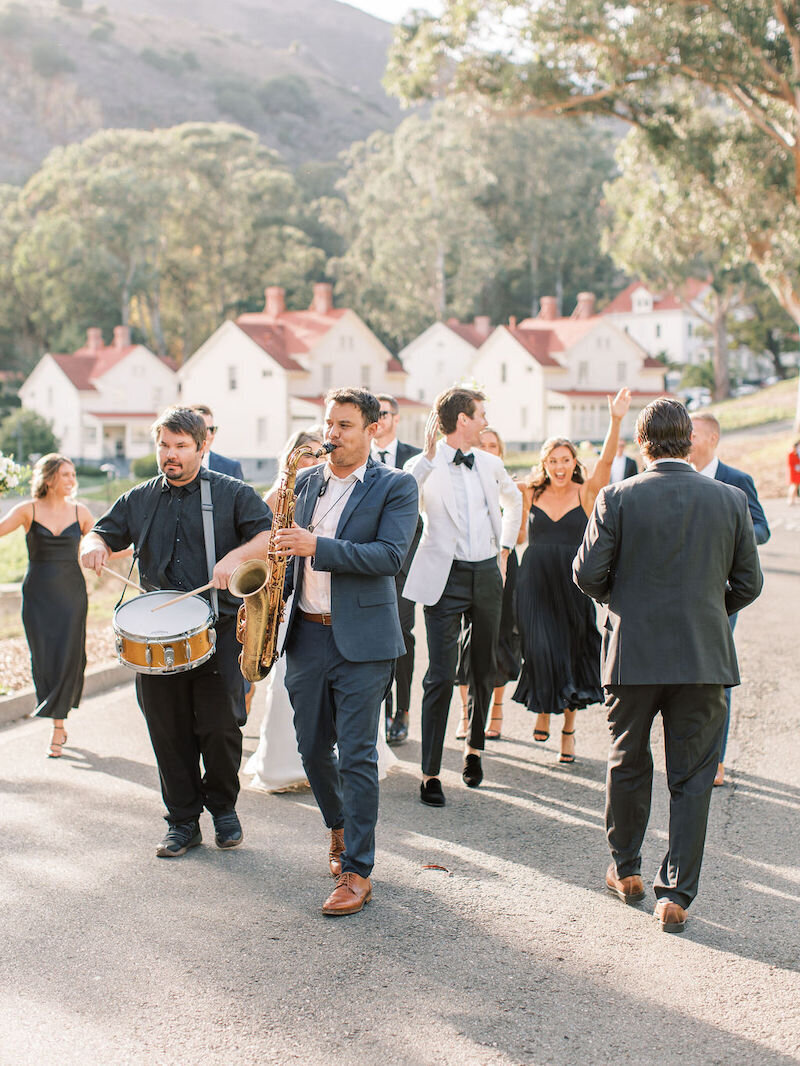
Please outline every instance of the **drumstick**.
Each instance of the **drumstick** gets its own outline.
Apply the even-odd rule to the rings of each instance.
[[[104,564],[102,564],[100,569],[112,575],[118,579],[141,593],[146,592],[141,586],[129,580]]]
[[[177,603],[192,596],[212,588],[214,582],[208,582],[208,583],[195,589],[177,596],[151,609],[151,613],[157,611]]]

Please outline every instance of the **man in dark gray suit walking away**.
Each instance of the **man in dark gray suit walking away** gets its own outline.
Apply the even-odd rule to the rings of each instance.
[[[586,594],[609,606],[602,646],[602,675],[611,740],[607,778],[606,828],[613,861],[606,875],[607,888],[629,904],[644,899],[640,852],[650,812],[653,766],[649,737],[654,716],[662,712],[670,809],[668,850],[654,883],[657,919],[665,932],[681,932],[685,926],[687,909],[697,894],[713,780],[717,767],[726,711],[723,687],[739,684],[738,666],[728,616],[757,598],[763,583],[747,499],[743,491],[700,475],[688,462],[693,424],[683,404],[663,397],[644,408],[637,419],[636,438],[648,468],[641,474],[601,490],[573,566],[575,581]]]

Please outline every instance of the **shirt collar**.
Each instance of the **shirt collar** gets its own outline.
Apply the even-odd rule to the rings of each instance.
[[[648,463],[648,469],[650,469],[664,463],[681,463],[693,469],[695,469],[688,460],[676,457],[663,457]]]
[[[175,493],[183,492],[186,493],[193,493],[200,490],[201,470],[197,475],[193,481],[185,485],[177,486],[170,484],[165,475],[161,474],[161,492],[171,491]]]
[[[444,440],[440,440],[439,444],[445,457],[448,462],[452,462],[458,449],[454,448]],[[461,450],[463,455],[468,455],[473,453],[474,449],[472,447],[466,451]]]
[[[342,483],[348,483],[354,480],[363,482],[367,466],[367,461],[364,464],[348,475],[344,478],[340,478],[333,473],[330,464],[326,463],[323,468],[323,477],[327,483],[332,477],[336,480]]]
[[[705,467],[698,471],[702,475],[712,479],[714,479],[719,465],[719,459],[715,456]]]
[[[371,445],[371,451],[374,457],[378,458],[380,462],[379,455],[382,451],[393,458],[396,456],[398,441],[396,436],[389,444],[384,447],[379,446],[373,438]]]

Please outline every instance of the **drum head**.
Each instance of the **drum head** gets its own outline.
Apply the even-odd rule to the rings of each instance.
[[[123,604],[116,612],[114,618],[114,628],[128,636],[159,641],[186,633],[191,633],[205,628],[211,622],[211,610],[207,601],[196,595],[154,613],[154,608],[174,598],[179,592],[166,590],[147,593]]]

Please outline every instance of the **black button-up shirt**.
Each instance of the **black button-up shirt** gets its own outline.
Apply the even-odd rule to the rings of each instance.
[[[187,486],[175,487],[162,475],[134,487],[120,497],[93,527],[113,552],[133,545],[138,551],[140,582],[148,591],[160,589],[187,591],[205,584],[209,581],[202,516],[200,486],[201,474],[208,477],[211,488],[216,561],[271,526],[272,513],[252,487],[237,479],[212,471],[203,470]],[[233,615],[241,602],[228,592],[220,590],[219,595],[220,617]]]

